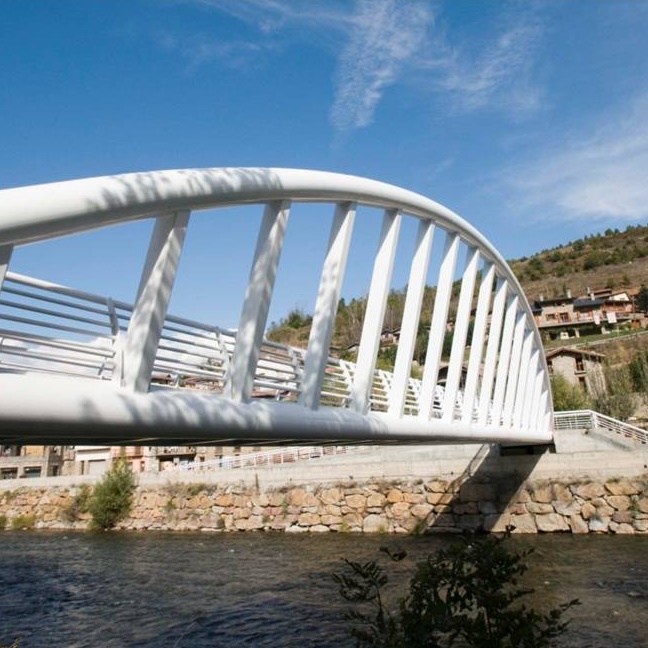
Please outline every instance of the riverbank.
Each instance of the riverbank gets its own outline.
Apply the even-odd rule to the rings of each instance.
[[[240,531],[277,531],[289,533],[371,533],[410,534],[473,531],[500,532],[510,525],[519,533],[587,533],[648,534],[648,453],[644,447],[630,448],[601,437],[592,430],[557,431],[554,448],[535,449],[534,454],[511,454],[494,445],[381,447],[339,458],[251,469],[140,474],[129,516],[117,527],[126,530],[231,532]],[[97,477],[71,477],[5,481],[0,489],[0,528],[87,529],[90,521],[82,503]]]
[[[159,486],[138,485],[130,514],[117,528],[127,530],[231,532],[238,531],[282,531],[288,533],[315,533],[346,532],[409,534],[458,532],[466,530],[500,532],[511,524],[517,533],[545,533],[549,532],[639,534],[648,533],[648,474],[594,482],[589,479],[560,481],[530,480],[518,485],[510,476],[463,480],[372,480],[361,483],[348,482],[317,486],[287,486],[265,490],[243,485],[170,482]],[[89,527],[89,514],[78,511],[82,487],[23,487],[4,492],[0,498],[0,519],[5,521],[6,528],[85,529]]]

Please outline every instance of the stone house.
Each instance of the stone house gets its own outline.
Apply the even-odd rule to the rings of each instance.
[[[599,387],[603,385],[604,379],[603,364],[606,357],[602,354],[580,348],[563,346],[546,352],[546,359],[550,374],[558,373],[564,376],[570,384],[579,386],[584,389],[586,393],[591,394]]]

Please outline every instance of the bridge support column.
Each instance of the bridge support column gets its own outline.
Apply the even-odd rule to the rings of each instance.
[[[138,392],[144,392],[148,390],[160,338],[183,246],[190,213],[188,210],[158,217],[155,224],[139,286],[137,300],[131,317],[120,357],[117,361],[116,375],[122,387]]]
[[[523,345],[522,364],[519,379],[519,384],[514,407],[514,416],[513,425],[518,429],[526,427],[528,415],[528,404],[532,399],[532,389],[534,377],[536,373],[539,356],[537,349],[533,350],[533,330],[528,331]]]
[[[507,376],[506,394],[504,402],[503,419],[505,426],[511,426],[513,418],[513,410],[517,391],[519,387],[519,378],[522,366],[523,358],[522,354],[525,334],[526,316],[524,312],[518,311],[514,333],[514,338]]]
[[[252,393],[255,373],[271,300],[290,210],[290,201],[275,201],[266,205],[253,261],[236,339],[236,344],[224,393],[234,401],[244,401],[250,398]]]

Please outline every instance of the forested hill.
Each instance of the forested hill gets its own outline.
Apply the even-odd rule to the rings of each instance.
[[[588,236],[549,250],[544,250],[532,256],[509,261],[529,300],[566,294],[568,290],[575,296],[583,295],[590,289],[609,287],[615,289],[648,284],[648,225],[628,226],[624,231],[609,229],[603,233]],[[359,341],[366,302],[365,297],[359,296],[349,301],[340,300],[333,345],[343,351]],[[310,315],[295,308],[278,323],[273,323],[267,334],[270,339],[292,345],[306,347],[310,328]],[[404,304],[405,288],[392,291],[388,299],[384,325],[385,329],[397,329],[400,325]],[[431,313],[435,292],[434,288],[428,287],[425,291],[422,326],[426,326],[425,313]]]
[[[530,257],[509,261],[510,266],[520,281],[529,300],[537,298],[542,294],[546,297],[563,295],[569,289],[574,296],[585,294],[588,288],[593,289],[607,287],[615,289],[641,285],[648,282],[648,226],[644,225],[627,226],[624,231],[608,229],[604,233],[592,235],[549,250],[544,250]]]

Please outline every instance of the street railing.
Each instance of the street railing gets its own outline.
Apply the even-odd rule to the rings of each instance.
[[[592,410],[575,410],[571,411],[565,411],[555,412],[554,417],[554,430],[560,430],[593,429],[607,434],[613,438],[627,440],[644,445],[648,444],[648,432],[640,428],[605,415]]]

